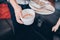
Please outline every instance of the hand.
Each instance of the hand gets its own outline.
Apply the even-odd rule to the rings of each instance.
[[[58,30],[59,26],[57,25],[55,25],[52,29],[52,31],[56,32]]]
[[[22,14],[22,10],[20,6],[17,6],[14,10],[15,12],[16,20],[19,24],[23,24],[22,19],[21,21]]]

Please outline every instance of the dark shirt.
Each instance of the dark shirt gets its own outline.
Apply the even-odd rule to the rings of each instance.
[[[3,3],[7,3],[7,0],[0,0],[0,4]]]

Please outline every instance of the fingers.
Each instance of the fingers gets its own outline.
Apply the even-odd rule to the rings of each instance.
[[[18,19],[15,20],[20,24],[23,24],[22,20]]]
[[[23,24],[22,20],[20,19],[21,15],[20,11],[17,12],[16,10],[15,13],[16,20],[19,24]]]
[[[53,32],[56,32],[58,29],[58,27],[54,26],[52,29]]]
[[[56,32],[56,30],[53,26],[52,31],[55,32]]]
[[[54,31],[55,30],[53,26],[52,31]]]

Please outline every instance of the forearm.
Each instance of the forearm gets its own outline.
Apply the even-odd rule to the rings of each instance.
[[[58,19],[57,25],[60,25],[60,17],[59,20]]]
[[[22,16],[22,9],[18,4],[16,1],[17,0],[10,0],[10,2],[14,9],[15,13],[15,15],[19,15]]]
[[[18,4],[16,1],[17,0],[10,0],[10,2],[14,9],[17,9],[19,5]],[[21,7],[20,8],[21,10]]]

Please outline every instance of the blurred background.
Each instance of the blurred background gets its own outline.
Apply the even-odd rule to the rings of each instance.
[[[51,30],[50,30],[52,26],[55,25],[57,20],[58,20],[58,16],[60,16],[60,0],[49,0],[50,2],[52,2],[56,9],[56,12],[53,14],[48,16],[43,16],[43,15],[36,14],[37,18],[35,20],[34,24],[30,26],[28,26],[33,28],[30,28],[30,30],[27,31],[27,30],[25,34],[21,35],[21,37],[19,36],[20,33],[16,33],[16,35],[14,33],[15,33],[15,31],[17,31],[17,32],[21,30],[19,29],[20,27],[6,27],[6,29],[9,29],[1,33],[0,33],[0,40],[24,40],[27,39],[28,40],[28,39],[33,39],[33,40],[53,40],[53,33],[54,35],[58,35],[56,37],[59,38],[59,40],[60,40],[60,36],[59,35],[60,35],[60,33],[59,30],[55,34],[54,32],[51,32]],[[9,7],[12,16],[13,15],[14,16],[14,10],[10,3],[8,3],[8,7]],[[12,18],[12,21],[14,21],[16,19]],[[3,31],[4,29],[2,29]],[[33,30],[32,32],[31,30]],[[26,33],[28,33],[27,35]],[[20,37],[20,39],[18,39]],[[39,20],[37,21],[37,20]],[[41,23],[43,23],[41,24]],[[16,30],[14,31],[14,30]],[[22,30],[24,32],[23,30]],[[23,36],[25,36],[23,37]],[[58,14],[57,14],[58,13]],[[43,21],[42,21],[43,20]],[[28,27],[27,27],[28,28]],[[21,34],[22,34],[22,33]],[[26,34],[26,35],[25,35]],[[58,36],[58,37],[57,37]],[[56,39],[55,40],[56,40]]]

